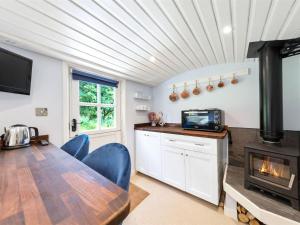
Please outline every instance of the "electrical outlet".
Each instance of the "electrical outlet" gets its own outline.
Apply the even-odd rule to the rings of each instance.
[[[43,116],[48,116],[48,109],[46,108],[35,108],[35,112],[36,116],[40,117]]]

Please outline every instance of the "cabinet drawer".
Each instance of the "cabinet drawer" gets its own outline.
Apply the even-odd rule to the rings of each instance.
[[[160,137],[161,134],[158,132],[154,132],[146,131],[136,130],[136,132],[135,130],[136,134],[140,136],[140,135],[143,136],[159,137]]]
[[[164,146],[174,147],[192,151],[202,152],[204,153],[216,155],[217,153],[217,141],[216,139],[212,139],[199,137],[194,137],[181,135],[165,134],[161,134],[161,145]]]

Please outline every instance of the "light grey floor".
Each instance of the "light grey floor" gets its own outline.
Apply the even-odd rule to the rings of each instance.
[[[124,222],[123,225],[235,225],[240,224],[223,215],[223,209],[220,208],[183,192],[176,189],[156,180],[140,174],[133,176],[131,181],[142,188],[149,192],[150,194],[137,208],[133,210]]]

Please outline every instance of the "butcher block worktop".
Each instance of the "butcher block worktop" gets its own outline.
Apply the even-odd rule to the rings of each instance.
[[[135,130],[140,130],[144,131],[157,132],[173,134],[183,135],[201,137],[219,139],[223,139],[226,137],[227,133],[227,129],[221,132],[213,132],[203,131],[189,130],[185,130],[182,128],[181,128],[180,124],[168,124],[162,127],[160,126],[156,126],[154,127],[149,124],[135,124]]]
[[[60,149],[51,144],[47,146],[32,145],[31,147],[8,151],[0,150],[0,224],[12,224],[16,225],[21,224],[31,225],[78,224],[94,225],[107,224],[111,225],[120,224],[123,219],[128,215],[130,205],[128,193],[123,190],[113,183],[84,164]]]

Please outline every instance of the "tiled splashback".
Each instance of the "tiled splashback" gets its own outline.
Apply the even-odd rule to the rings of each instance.
[[[232,140],[232,144],[229,144],[229,164],[236,166],[244,166],[244,147],[247,143],[256,141],[261,140],[259,133],[259,129],[247,128],[242,128],[230,127],[229,129],[231,132]],[[284,136],[284,140],[283,138],[282,143],[285,143],[294,146],[300,146],[300,131],[285,131]]]

